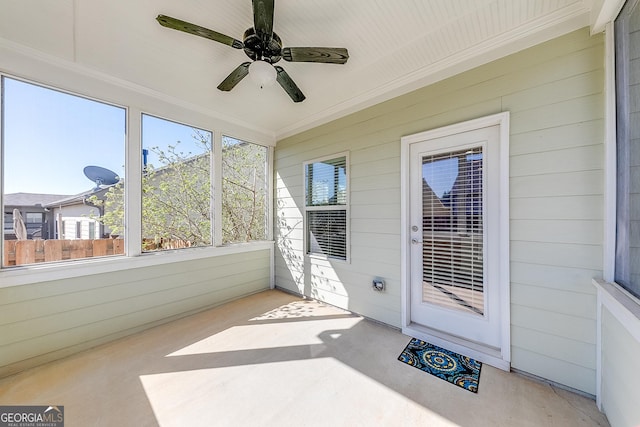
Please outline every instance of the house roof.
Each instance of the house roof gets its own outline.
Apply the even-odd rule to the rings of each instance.
[[[221,92],[215,88],[237,66],[248,59],[243,51],[200,37],[160,26],[155,18],[159,14],[169,15],[241,39],[244,31],[253,25],[251,0],[183,1],[162,0],[142,2],[118,0],[79,3],[74,0],[59,0],[55,2],[3,1],[0,17],[0,51],[25,53],[64,68],[77,70],[113,84],[135,89],[143,94],[259,131],[278,139],[348,114],[574,30],[590,25],[593,31],[601,31],[605,22],[618,12],[624,0],[535,0],[521,1],[499,0],[424,0],[408,2],[393,0],[306,1],[280,0],[276,1],[274,27],[285,46],[323,46],[348,48],[350,57],[345,65],[280,62],[308,99],[295,105],[279,86],[261,89],[245,78],[231,92]],[[60,86],[51,73],[43,73],[44,83]]]
[[[17,193],[4,194],[4,202],[5,206],[40,206],[44,207],[53,202],[66,198],[71,197],[70,195],[44,194],[36,193],[28,193],[21,192]]]

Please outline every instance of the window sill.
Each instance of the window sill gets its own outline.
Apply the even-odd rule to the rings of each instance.
[[[164,264],[181,262],[256,251],[273,249],[274,241],[258,241],[260,242],[241,243],[218,247],[194,248],[144,253],[136,257],[118,256],[95,258],[66,262],[38,264],[7,268],[0,270],[0,288],[22,285],[54,280],[62,280],[77,277],[108,273],[137,268],[141,268]]]

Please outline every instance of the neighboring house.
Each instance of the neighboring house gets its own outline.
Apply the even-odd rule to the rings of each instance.
[[[28,239],[38,238],[47,239],[56,238],[56,233],[55,216],[51,210],[49,204],[56,201],[70,197],[69,195],[42,194],[26,193],[13,193],[4,195],[4,233],[5,239],[15,239],[15,234],[13,228],[13,209],[18,209],[23,217],[27,231]]]
[[[89,200],[90,197],[95,196],[100,200],[104,200],[104,196],[109,187],[97,188],[81,193],[56,200],[45,205],[50,211],[53,220],[55,224],[55,238],[69,240],[89,240],[109,237],[109,229],[104,226],[99,220],[102,214],[102,207],[93,205]]]
[[[101,201],[108,188],[96,189],[73,195],[38,194],[34,193],[14,193],[5,195],[4,211],[4,231],[5,239],[10,240],[15,239],[15,234],[13,230],[13,209],[17,209],[21,212],[27,231],[27,239],[64,239],[68,240],[83,239],[95,239],[108,237],[109,230],[102,225],[98,219],[100,217],[102,208],[91,204],[87,199],[95,194]]]

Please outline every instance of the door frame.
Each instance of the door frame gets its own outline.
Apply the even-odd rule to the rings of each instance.
[[[510,290],[509,217],[509,112],[504,112],[401,137],[401,314],[401,325],[403,333],[465,355],[503,370],[510,370],[511,351],[510,338]],[[500,348],[489,347],[425,327],[411,321],[411,257],[410,248],[411,244],[410,221],[410,148],[412,144],[496,125],[499,126],[499,139],[500,147],[499,154],[500,172],[499,195],[499,290],[501,323],[500,324]]]

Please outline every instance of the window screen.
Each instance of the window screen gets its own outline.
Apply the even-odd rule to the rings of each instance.
[[[615,22],[616,53],[617,143],[617,215],[615,282],[640,298],[640,225],[640,164],[640,105],[637,100],[640,88],[640,11],[638,7],[638,0],[628,1]]]

